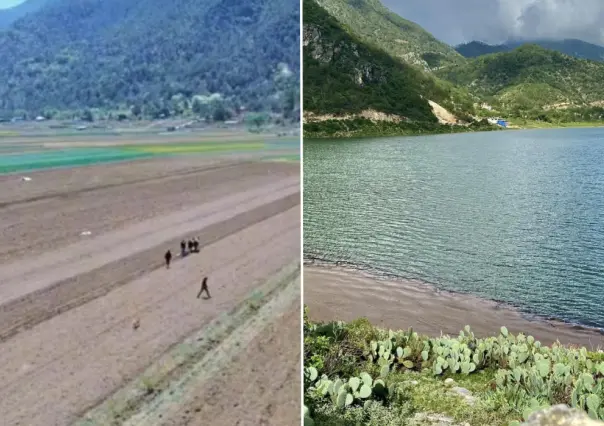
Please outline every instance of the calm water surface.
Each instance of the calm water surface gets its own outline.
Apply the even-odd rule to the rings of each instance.
[[[304,257],[331,262],[340,261],[375,273],[423,281],[448,290],[466,292],[515,305],[528,312],[597,327],[604,327],[604,129],[563,129],[557,130],[516,131],[354,141],[304,141]]]

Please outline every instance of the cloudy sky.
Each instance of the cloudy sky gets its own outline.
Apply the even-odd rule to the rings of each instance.
[[[438,38],[450,44],[457,44],[468,41],[477,40],[494,43],[499,43],[511,38],[576,38],[604,45],[604,0],[382,0],[385,5],[398,14],[421,25]]]

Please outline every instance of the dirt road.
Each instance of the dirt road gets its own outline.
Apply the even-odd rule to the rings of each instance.
[[[193,333],[206,333],[206,327],[218,320],[228,323],[234,309],[250,297],[250,292],[300,256],[299,174],[297,165],[225,161],[199,162],[188,160],[136,163],[77,169],[76,178],[67,171],[36,172],[25,186],[4,176],[0,220],[3,230],[0,243],[0,425],[63,425],[72,423],[138,377],[150,365]],[[201,252],[179,258],[178,241],[189,236],[200,236]],[[299,391],[299,365],[283,367],[288,380],[274,385],[287,387],[291,396]],[[242,372],[268,362],[260,351],[234,362]],[[299,301],[299,289],[291,286],[273,296],[280,300],[289,295],[279,306],[295,306]],[[286,324],[279,322],[280,332],[299,337],[299,317],[291,317]],[[196,298],[202,276],[208,275],[211,299]],[[175,256],[171,269],[164,268],[162,256],[169,247]],[[286,310],[275,309],[260,322],[269,324]],[[300,408],[289,403],[290,418],[298,419]],[[287,358],[299,359],[299,353],[291,344]],[[239,393],[230,396],[231,402],[246,396]],[[259,337],[271,331],[256,327]],[[269,299],[263,302],[268,306],[276,304]],[[132,328],[133,321],[139,321],[138,329]],[[91,231],[91,235],[80,235],[83,230]],[[257,318],[253,312],[245,321]],[[256,408],[261,411],[265,408],[260,402]]]

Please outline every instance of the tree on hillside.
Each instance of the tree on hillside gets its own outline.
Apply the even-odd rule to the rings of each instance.
[[[91,122],[95,121],[94,120],[94,116],[91,110],[89,109],[85,109],[82,113],[81,119],[84,121]]]

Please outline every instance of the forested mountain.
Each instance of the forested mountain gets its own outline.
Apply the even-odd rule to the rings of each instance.
[[[379,0],[317,0],[318,4],[321,6],[362,41],[382,49],[393,57],[414,65],[418,65],[426,69],[437,68],[443,65],[460,62],[464,59],[450,46],[438,40],[432,35],[417,24],[405,19],[386,8]]]
[[[478,41],[472,41],[470,42],[461,44],[456,46],[455,50],[463,56],[467,58],[476,58],[476,57],[494,53],[504,52],[514,50],[508,46],[504,44],[496,45],[490,45],[490,44]]]
[[[469,61],[465,64],[441,70],[437,74],[460,86],[467,88],[480,97],[494,103],[497,108],[510,116],[540,118],[547,118],[545,112],[559,110],[555,115],[562,119],[565,113],[562,109],[583,108],[583,112],[570,111],[570,115],[584,119],[599,118],[604,112],[601,107],[604,103],[604,63],[579,59],[535,45],[524,45],[512,51],[482,56]],[[570,121],[573,117],[566,117]]]
[[[457,89],[450,83],[442,81],[420,67],[412,65],[390,55],[374,45],[368,44],[332,16],[314,0],[304,0],[303,6],[304,16],[303,34],[304,94],[305,134],[312,136],[336,134],[360,134],[364,132],[395,133],[434,131],[453,131],[449,126],[440,126],[430,101],[435,102],[453,112],[460,120],[473,121],[469,114],[473,108],[473,100],[465,89]]]
[[[400,125],[392,130],[393,117],[405,117],[400,123],[415,123],[415,131],[442,131],[432,125],[435,114],[442,123],[473,123],[471,128],[485,128],[483,118],[499,116],[514,120],[529,120],[556,123],[602,120],[604,115],[604,63],[576,56],[585,56],[595,60],[604,48],[577,40],[549,41],[540,42],[543,46],[516,41],[499,47],[474,42],[457,48],[470,58],[451,52],[422,28],[395,15],[375,0],[304,0],[304,80],[305,134],[324,135],[328,133],[357,134],[352,123],[340,123],[361,118],[371,120],[371,131],[383,134],[380,127],[389,127],[392,132],[406,132]],[[428,64],[425,59],[431,55],[440,56],[438,63]],[[483,54],[495,50],[501,52]]]
[[[398,62],[385,53],[367,46],[344,31],[338,22],[333,18],[313,0],[304,0],[304,26],[303,30],[304,44],[303,60],[304,66],[304,102],[305,112],[336,114],[357,113],[365,109],[370,109],[391,114],[398,114],[409,117],[415,120],[436,122],[436,118],[432,113],[427,100],[422,99],[421,92],[435,88],[433,82],[419,71],[406,64]]]
[[[492,53],[507,52],[511,51],[525,44],[534,44],[546,49],[553,50],[571,56],[582,59],[604,62],[604,47],[598,45],[575,39],[566,39],[562,40],[535,40],[513,41],[498,45],[491,45],[481,42],[474,41],[457,46],[456,50],[465,57],[472,58]]]
[[[49,113],[56,110],[81,110],[87,108],[106,110],[132,110],[135,115],[143,114],[151,116],[179,114],[190,108],[201,114],[209,102],[221,102],[223,113],[245,107],[249,110],[273,109],[291,115],[296,107],[299,76],[299,4],[295,0],[173,0],[167,3],[159,0],[53,0],[37,12],[22,17],[0,34],[0,111],[14,113],[22,110],[30,114]]]

